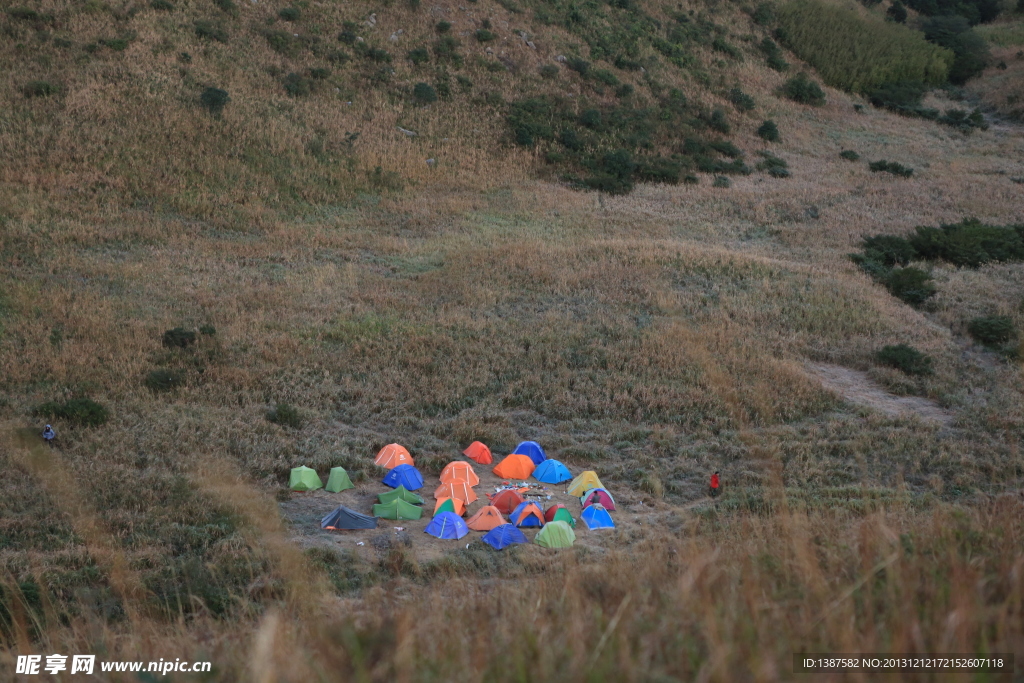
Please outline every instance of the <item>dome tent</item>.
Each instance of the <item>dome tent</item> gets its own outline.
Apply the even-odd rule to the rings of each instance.
[[[401,485],[392,490],[378,494],[378,501],[382,504],[389,504],[396,499],[400,499],[408,503],[416,505],[420,505],[424,503],[424,499],[420,496],[407,490],[405,487]]]
[[[488,531],[496,527],[506,523],[499,510],[492,506],[485,506],[476,512],[467,522],[467,526],[471,529],[477,531]]]
[[[396,498],[389,503],[385,504],[377,504],[373,506],[373,516],[395,520],[401,519],[412,520],[420,519],[422,515],[422,508],[413,505],[399,498]]]
[[[382,481],[386,485],[396,489],[399,486],[403,486],[411,492],[423,487],[424,483],[423,477],[415,467],[403,464],[395,467],[386,475]]]
[[[434,498],[440,498],[444,497],[461,499],[467,505],[476,501],[478,497],[472,486],[464,483],[443,483],[434,492]]]
[[[504,524],[496,527],[489,531],[481,540],[497,550],[501,550],[513,544],[523,544],[528,542],[526,538],[521,531],[511,524]]]
[[[324,489],[329,492],[339,492],[350,489],[355,488],[347,472],[344,467],[333,467],[330,471],[329,479]]]
[[[384,447],[377,455],[375,459],[375,464],[390,469],[404,464],[409,465],[414,465],[414,461],[409,452],[406,448],[395,442]]]
[[[607,510],[600,504],[594,503],[583,510],[581,517],[589,529],[594,530],[594,529],[615,528],[615,524]]]
[[[518,527],[540,527],[544,526],[544,515],[540,508],[533,502],[525,501],[514,510],[510,516],[509,521]]]
[[[603,488],[595,488],[587,492],[581,499],[582,506],[585,508],[593,504],[599,504],[603,506],[608,510],[615,511],[616,507],[614,500],[609,492]]]
[[[494,474],[504,479],[513,480],[525,480],[531,475],[535,468],[535,464],[528,456],[521,454],[510,454],[499,463],[493,470]]]
[[[569,496],[579,497],[583,496],[588,490],[595,488],[603,488],[603,485],[597,475],[594,471],[585,471],[572,480],[566,492]]]
[[[510,514],[523,502],[523,498],[516,490],[510,489],[504,489],[490,497],[490,504],[504,514]]]
[[[319,489],[323,487],[322,482],[315,470],[304,466],[299,466],[291,470],[289,486],[292,491],[309,491]]]
[[[435,516],[425,529],[424,532],[441,539],[455,540],[462,538],[470,532],[462,518],[451,512],[442,512]]]
[[[545,522],[559,521],[563,521],[575,527],[576,523],[570,511],[565,505],[559,504],[554,504],[545,511]]]
[[[479,484],[479,479],[470,464],[462,461],[453,461],[446,466],[439,476],[442,483],[456,483],[467,484],[470,486],[475,486]]]
[[[560,521],[554,521],[545,525],[535,537],[534,542],[542,547],[553,548],[564,548],[571,547],[576,539],[574,531],[567,523]]]
[[[560,462],[556,460],[547,459],[538,465],[533,473],[533,477],[539,481],[544,483],[555,484],[563,483],[572,479],[572,475],[568,468]]]
[[[535,465],[538,465],[546,459],[546,455],[542,447],[536,441],[523,441],[515,448],[512,453],[525,455],[530,458]]]
[[[321,520],[321,529],[333,530],[370,529],[377,527],[377,521],[375,517],[362,514],[343,506],[338,506]]]
[[[434,515],[435,516],[443,512],[451,512],[461,517],[465,512],[465,504],[461,499],[446,497],[437,499],[435,506]]]
[[[486,445],[479,441],[474,441],[462,452],[465,456],[479,464],[491,464],[493,460],[490,449]]]

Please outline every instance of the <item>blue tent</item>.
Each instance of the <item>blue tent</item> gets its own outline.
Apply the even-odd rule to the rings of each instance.
[[[469,530],[463,519],[456,514],[451,512],[441,512],[435,516],[425,530],[426,533],[441,539],[446,539],[455,540],[460,539],[468,534]]]
[[[558,484],[572,479],[572,475],[568,468],[559,461],[547,459],[537,466],[532,475],[537,480],[544,483]]]
[[[424,484],[423,477],[413,465],[403,464],[395,467],[389,471],[382,481],[386,485],[392,488],[403,486],[409,491],[413,491],[422,488]]]
[[[601,504],[592,504],[583,510],[581,517],[589,529],[615,528],[615,525],[608,511]]]
[[[544,516],[537,504],[530,501],[524,501],[517,506],[509,517],[509,521],[517,527],[542,527],[544,524]]]
[[[491,530],[482,538],[483,542],[487,543],[497,550],[501,550],[512,544],[523,543],[528,542],[523,533],[512,524],[504,524],[496,527]]]
[[[524,441],[519,444],[512,453],[526,455],[537,465],[545,460],[546,456],[541,446],[536,441]]]

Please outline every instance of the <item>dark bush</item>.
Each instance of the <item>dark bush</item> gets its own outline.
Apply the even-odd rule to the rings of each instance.
[[[729,178],[725,176],[715,176],[713,183],[713,187],[718,188],[728,188],[731,186],[731,182]]]
[[[791,175],[788,169],[788,164],[785,160],[770,153],[762,151],[758,153],[762,156],[762,161],[757,164],[757,169],[766,171],[774,177],[781,178],[787,178]]]
[[[812,80],[805,73],[801,73],[789,79],[783,86],[782,89],[783,94],[788,98],[798,103],[816,106],[820,106],[824,104],[826,100],[825,95],[818,84]]]
[[[24,96],[28,98],[43,97],[49,97],[60,92],[59,86],[46,81],[31,81],[21,88]]]
[[[616,89],[615,94],[617,97],[622,98],[630,97],[634,92],[634,86],[630,84],[626,83],[621,85]]]
[[[186,348],[192,345],[196,342],[196,333],[181,327],[166,330],[162,337],[162,343],[164,347],[171,348]]]
[[[672,184],[680,183],[682,171],[681,163],[661,157],[654,158],[645,160],[637,165],[635,174],[638,179],[649,182]]]
[[[286,56],[293,56],[297,50],[297,42],[291,33],[286,31],[268,31],[262,33],[272,50]]]
[[[458,50],[460,42],[450,35],[445,35],[436,41],[433,48],[435,56],[439,61],[446,62],[457,66],[462,64],[462,58]]]
[[[909,244],[925,259],[941,259],[958,266],[977,267],[989,262],[1024,261],[1024,225],[1000,227],[983,224],[978,219],[966,219],[960,223],[944,225],[937,228],[924,226],[916,228],[916,234],[909,239]]]
[[[421,83],[416,83],[413,89],[413,96],[416,102],[420,104],[428,104],[436,102],[438,98],[437,92],[433,87],[426,83],[420,82]]]
[[[89,427],[95,427],[106,423],[109,418],[109,412],[103,405],[88,398],[75,398],[62,403],[54,401],[44,403],[38,406],[34,411],[36,415],[52,419],[61,419],[73,424]]]
[[[905,344],[887,345],[876,353],[876,360],[882,364],[899,370],[909,375],[922,376],[931,375],[933,371],[931,358],[910,346]]]
[[[354,45],[356,42],[358,37],[357,33],[353,30],[342,30],[338,36],[338,40],[343,43],[349,45]]]
[[[753,10],[752,17],[754,23],[760,26],[769,26],[775,22],[776,20],[774,9],[770,3],[766,2],[762,2]]]
[[[230,14],[235,14],[237,11],[237,6],[234,0],[214,0],[214,4],[221,10]]]
[[[199,327],[199,333],[205,336],[215,336],[217,331],[215,327],[211,324],[205,324]]]
[[[893,235],[878,235],[864,238],[862,245],[864,256],[889,267],[906,265],[920,257],[917,251],[905,238]]]
[[[842,158],[849,161],[857,161],[860,159],[860,155],[856,151],[852,150],[842,150],[839,155]]]
[[[884,160],[874,161],[869,163],[869,169],[873,172],[884,172],[904,178],[910,178],[913,174],[914,168],[906,167],[896,162],[891,162]]]
[[[728,97],[729,101],[740,111],[744,112],[753,110],[755,106],[755,101],[751,96],[745,93],[738,87],[735,87],[730,90]]]
[[[951,126],[966,134],[970,134],[976,129],[987,130],[989,126],[985,120],[980,108],[976,108],[971,112],[953,108],[945,111],[944,115],[936,119],[940,123]]]
[[[987,346],[997,346],[1007,343],[1016,336],[1013,320],[1008,316],[987,316],[973,319],[968,324],[968,333],[977,341]]]
[[[293,7],[287,7],[282,9],[278,12],[278,16],[282,21],[294,22],[299,20],[301,16],[300,9]]]
[[[267,412],[266,417],[270,422],[286,427],[296,429],[300,429],[304,423],[298,410],[292,406],[286,403],[277,403],[275,408]]]
[[[163,369],[159,369],[149,372],[144,381],[144,385],[153,392],[164,392],[173,390],[182,386],[187,382],[184,374],[181,370]]]
[[[222,89],[211,87],[207,87],[200,96],[200,103],[211,113],[215,115],[219,115],[230,100],[228,92]]]
[[[587,109],[580,114],[579,123],[587,128],[596,129],[600,127],[602,123],[602,116],[600,111],[596,109]]]
[[[314,67],[309,70],[309,78],[313,80],[325,80],[331,76],[331,70],[327,68],[319,67]]]
[[[757,130],[757,135],[763,139],[770,142],[778,142],[781,138],[777,125],[773,120],[765,120]]]
[[[905,5],[899,0],[894,0],[886,12],[887,18],[898,23],[902,24],[906,23],[908,15]]]
[[[695,185],[699,184],[699,177],[692,174],[688,174],[682,178],[682,183],[690,185]]]
[[[559,69],[556,65],[550,64],[545,64],[539,68],[539,74],[542,78],[549,79],[555,78],[559,73]]]
[[[151,8],[155,10],[162,11],[174,11],[174,5],[168,0],[152,0],[150,4]]]
[[[129,38],[113,38],[109,39],[102,39],[97,42],[101,45],[116,52],[121,52],[127,49],[131,41]]]
[[[911,305],[920,305],[936,294],[937,290],[932,282],[930,274],[923,270],[913,267],[893,269],[885,278],[884,283],[891,294]]]
[[[770,37],[765,37],[760,45],[762,51],[766,56],[766,62],[770,69],[780,72],[788,71],[789,65],[785,60],[781,49]]]
[[[377,63],[389,63],[393,60],[391,54],[382,48],[374,48],[366,46],[361,49],[357,48],[357,49],[365,59]],[[359,45],[365,45],[365,43],[359,43]]]
[[[496,35],[488,29],[478,29],[475,33],[475,37],[478,42],[483,43],[490,42],[496,39]]]
[[[419,65],[429,61],[429,52],[424,48],[417,48],[407,53],[407,59],[415,65]]]
[[[992,59],[989,49],[983,38],[970,28],[971,24],[967,19],[959,16],[934,16],[924,21],[921,26],[927,40],[953,51],[955,59],[950,67],[948,77],[950,82],[961,85],[970,78],[982,72]]]
[[[448,33],[452,27],[452,23],[445,21],[439,21],[435,26],[436,32],[440,34]]]
[[[197,37],[204,39],[209,39],[224,43],[228,42],[229,36],[225,27],[218,23],[207,20],[197,20],[194,25],[194,30]]]
[[[288,74],[284,79],[283,84],[284,89],[287,94],[293,97],[299,97],[311,94],[313,87],[313,83],[311,79],[303,77],[298,74],[293,72]]]
[[[578,73],[582,76],[586,76],[588,74],[590,67],[590,63],[578,57],[572,57],[567,60],[566,65],[568,68]]]
[[[42,20],[43,16],[33,9],[24,6],[20,6],[9,9],[7,13],[11,18],[17,20],[34,22]]]
[[[708,124],[712,129],[724,134],[727,134],[732,130],[724,111],[720,109],[715,109],[712,113],[710,118]]]

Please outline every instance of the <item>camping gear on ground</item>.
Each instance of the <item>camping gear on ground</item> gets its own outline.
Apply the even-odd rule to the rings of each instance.
[[[562,504],[553,504],[545,512],[545,522],[559,521],[563,521],[574,527],[576,524],[575,520],[567,507]]]
[[[403,464],[395,467],[383,478],[382,483],[392,488],[396,488],[401,485],[410,491],[418,490],[423,487],[424,483],[423,477],[415,467]]]
[[[472,486],[464,483],[443,483],[434,492],[434,498],[448,497],[461,499],[467,505],[476,501],[478,497]]]
[[[471,517],[466,522],[469,528],[476,531],[488,531],[496,527],[506,523],[499,510],[495,507],[490,505],[481,508]]]
[[[593,503],[582,511],[581,517],[589,529],[594,530],[594,529],[615,528],[615,525],[608,511],[600,503]]]
[[[615,503],[610,493],[605,488],[596,488],[588,491],[581,498],[582,507],[585,508],[592,504],[596,503],[600,504],[610,511],[616,511]]]
[[[401,485],[390,491],[378,494],[379,503],[384,504],[390,504],[393,500],[400,499],[410,504],[419,505],[424,503],[424,499],[419,495],[407,490],[405,487]]]
[[[345,468],[341,467],[335,467],[330,470],[329,478],[324,490],[331,492],[339,492],[350,489],[355,488]]]
[[[343,506],[339,506],[321,519],[321,528],[331,530],[368,529],[377,528],[377,521],[375,517],[365,515]]]
[[[461,516],[465,514],[465,505],[463,501],[456,498],[444,497],[438,499],[435,505],[434,516],[435,516],[442,512],[451,512]]]
[[[481,540],[497,550],[501,550],[513,544],[520,544],[528,542],[525,536],[521,531],[511,524],[502,524],[490,530]]]
[[[462,452],[465,456],[481,465],[491,464],[493,460],[490,449],[486,445],[479,441],[474,441]]]
[[[521,454],[510,454],[499,463],[493,470],[494,474],[504,479],[515,480],[525,480],[531,475],[535,468],[535,464],[528,456]]]
[[[532,476],[539,481],[544,483],[555,484],[563,483],[572,479],[571,473],[565,465],[556,460],[547,459],[540,463],[535,469]]]
[[[560,521],[553,521],[544,526],[534,539],[534,543],[549,548],[567,548],[572,546],[576,539],[574,531],[566,522]]]
[[[395,442],[384,447],[376,456],[375,461],[376,465],[390,469],[400,465],[414,465],[414,461],[409,452],[406,448]]]
[[[511,514],[515,509],[519,505],[523,502],[523,497],[518,491],[511,489],[504,489],[490,497],[490,504],[504,514]]]
[[[533,502],[524,501],[517,506],[510,516],[509,521],[517,527],[540,527],[544,526],[544,515],[541,509]]]
[[[390,502],[385,504],[377,504],[373,506],[373,516],[395,520],[401,519],[412,520],[420,519],[422,515],[422,508],[411,504],[399,498],[396,498]]]
[[[469,530],[463,519],[454,513],[450,512],[442,512],[434,517],[432,521],[426,527],[425,532],[440,539],[447,539],[451,540],[460,539],[468,534]]]
[[[441,483],[464,483],[470,486],[475,486],[479,484],[479,479],[470,464],[462,461],[454,461],[445,467],[440,476]]]
[[[511,452],[514,454],[520,454],[528,456],[535,465],[538,465],[547,458],[541,446],[536,441],[523,441]]]
[[[572,480],[566,492],[569,496],[579,497],[583,496],[588,490],[596,488],[603,488],[603,485],[597,475],[594,471],[585,471]]]
[[[291,470],[289,488],[294,491],[307,491],[319,489],[323,487],[322,482],[315,470],[304,466],[299,466]]]

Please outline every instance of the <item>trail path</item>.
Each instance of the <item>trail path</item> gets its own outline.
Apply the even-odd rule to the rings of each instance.
[[[863,372],[839,366],[816,363],[809,363],[804,366],[823,383],[825,387],[837,393],[849,402],[868,407],[890,416],[915,415],[923,419],[937,422],[947,425],[953,421],[953,415],[931,400],[923,397],[904,397],[896,396],[886,391]]]

